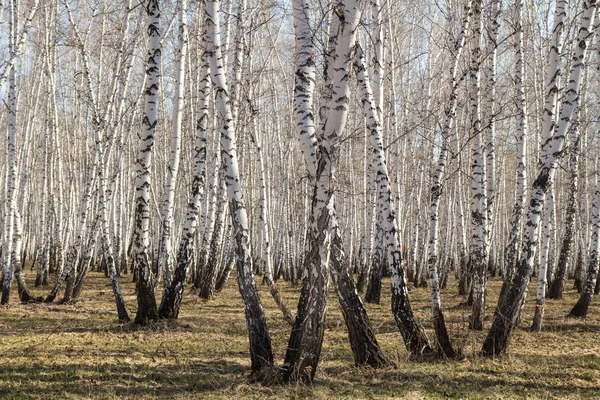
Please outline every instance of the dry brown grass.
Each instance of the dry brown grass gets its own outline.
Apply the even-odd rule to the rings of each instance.
[[[103,274],[91,273],[83,296],[87,300],[68,305],[18,304],[14,299],[10,306],[0,309],[0,398],[178,398],[317,398],[321,399],[358,398],[600,398],[600,311],[595,298],[587,320],[566,319],[565,315],[576,301],[577,293],[569,289],[563,301],[550,301],[547,306],[544,330],[539,333],[528,333],[534,307],[528,301],[519,331],[515,331],[508,356],[497,359],[483,359],[477,356],[485,332],[468,332],[466,319],[470,311],[452,283],[442,296],[450,332],[455,345],[461,347],[465,356],[462,360],[427,362],[410,361],[390,312],[389,281],[385,282],[381,305],[366,305],[384,352],[397,364],[397,369],[375,370],[354,368],[345,330],[335,296],[331,294],[322,359],[316,381],[312,386],[300,385],[266,387],[248,383],[249,363],[246,327],[240,298],[233,278],[215,301],[203,302],[191,292],[186,293],[180,319],[175,322],[160,322],[150,328],[117,324],[110,284]],[[276,359],[281,364],[290,331],[264,286],[260,286],[262,301],[267,313]],[[410,296],[414,310],[431,337],[429,294],[428,289],[411,289]],[[136,303],[130,276],[121,279],[125,299],[133,318]],[[491,284],[486,322],[489,326],[500,283],[495,279]],[[289,304],[295,305],[299,290],[280,281],[281,288]],[[47,290],[35,289],[36,294],[47,294]]]

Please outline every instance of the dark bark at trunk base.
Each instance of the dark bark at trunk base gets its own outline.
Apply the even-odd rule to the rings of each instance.
[[[43,297],[40,296],[38,297],[33,296],[27,287],[20,265],[17,265],[15,272],[15,279],[17,283],[17,288],[19,296],[21,303],[39,303],[43,302]]]
[[[402,285],[403,289],[398,293],[392,287],[392,310],[397,326],[400,331],[408,351],[415,357],[420,357],[425,354],[432,353],[433,350],[429,343],[429,340],[422,326],[416,320],[413,314],[409,301],[406,285]],[[399,273],[403,278],[404,270],[400,269]]]
[[[199,292],[199,297],[206,300],[210,300],[214,298],[218,274],[217,265],[216,266],[217,261],[215,258],[211,258],[208,263],[204,266],[202,274],[203,276],[200,283]]]
[[[177,264],[171,284],[163,292],[161,303],[158,312],[160,318],[171,319],[177,319],[180,309],[185,287],[190,260],[190,252],[188,246],[189,241],[185,239],[183,243],[181,243],[179,253],[177,259]]]
[[[324,331],[324,327],[320,320],[320,316],[325,310],[327,302],[326,298],[319,302],[323,307],[322,312],[313,312],[310,316],[308,312],[310,297],[310,285],[307,277],[304,277],[297,312],[290,336],[283,366],[284,370],[283,375],[283,382],[288,383],[295,381],[312,382],[316,373],[316,368],[320,355],[322,344]],[[313,335],[314,340],[308,342],[303,340],[305,320],[310,317],[312,319]],[[314,357],[309,357],[301,358],[302,354],[307,352],[309,348]]]
[[[237,277],[239,289],[243,301],[249,337],[250,347],[251,368],[252,374],[254,380],[263,380],[266,378],[265,374],[273,369],[273,356],[271,342],[267,327],[266,318],[258,295],[253,276],[245,276],[243,262],[239,261],[237,263],[238,276]]]
[[[510,289],[506,289],[506,294],[503,300],[499,302],[495,312],[492,326],[483,344],[481,354],[484,356],[492,356],[501,354],[505,352],[513,329],[517,326],[517,322],[529,282],[530,272],[529,268],[525,265],[521,265],[516,272]],[[521,262],[526,264],[526,259]]]
[[[74,271],[72,271],[68,276],[66,280],[65,293],[62,300],[61,299],[60,303],[68,303],[72,298],[75,282]]]
[[[349,339],[356,366],[369,366],[373,368],[383,368],[391,365],[389,361],[384,356],[380,348],[366,311],[357,293],[354,283],[348,269],[344,267],[343,260],[343,254],[341,238],[336,230],[332,245],[331,254],[331,275],[345,322],[348,329]]]
[[[577,303],[572,309],[568,315],[570,317],[578,317],[583,318],[587,316],[587,312],[590,304],[591,304],[592,294],[584,292],[580,297]]]
[[[73,298],[79,298],[81,294],[88,273],[90,269],[89,259],[88,261],[81,261],[77,269],[80,272],[76,275],[75,284],[72,295]]]
[[[535,312],[533,321],[532,325],[530,329],[533,332],[540,332],[542,328],[542,324],[544,312],[544,306],[543,302],[538,301],[536,304]]]
[[[218,278],[215,286],[215,290],[216,292],[220,292],[227,282],[229,278],[230,274],[233,269],[235,265],[235,259],[232,259],[231,261],[227,263],[225,267],[221,273]]]
[[[367,288],[365,295],[365,302],[373,304],[380,304],[381,289],[382,283],[382,262],[374,262],[371,268],[370,277],[368,281]]]
[[[151,268],[146,254],[136,256],[138,257],[136,268],[138,274],[136,283],[137,297],[137,301],[138,307],[135,319],[136,324],[144,325],[150,322],[158,319],[158,315],[156,301],[154,294],[154,288],[151,275]]]
[[[455,358],[457,355],[453,348],[450,340],[442,310],[437,310],[437,312],[434,312],[433,321],[433,325],[436,336],[437,342],[437,350],[439,355],[444,358]]]

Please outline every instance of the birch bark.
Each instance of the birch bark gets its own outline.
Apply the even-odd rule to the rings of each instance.
[[[161,53],[160,18],[160,11],[159,0],[148,0],[146,4],[148,43],[146,66],[146,82],[144,115],[142,123],[142,132],[136,163],[135,217],[133,240],[133,267],[136,278],[136,283],[138,310],[136,314],[135,322],[139,324],[145,324],[158,318],[151,266],[149,255],[150,197],[152,153],[155,137],[155,130],[158,120],[158,98],[160,77]]]

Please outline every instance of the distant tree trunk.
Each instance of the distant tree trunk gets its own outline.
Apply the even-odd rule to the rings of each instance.
[[[538,279],[536,303],[534,318],[531,329],[533,331],[540,331],[541,329],[544,311],[545,297],[547,282],[547,273],[549,261],[548,258],[551,232],[552,214],[554,210],[554,201],[553,186],[551,186],[549,190],[549,201],[548,205],[544,211],[544,217],[542,229],[542,240],[539,270],[538,271]]]
[[[214,227],[212,233],[212,237],[209,241],[210,245],[206,257],[206,262],[203,266],[202,271],[202,277],[199,284],[199,297],[208,300],[213,299],[215,295],[215,287],[218,276],[219,269],[221,261],[219,257],[222,241],[223,232],[225,229],[227,209],[227,197],[225,183],[221,180],[215,188],[219,190],[217,197],[218,204],[216,209]],[[223,175],[220,164],[218,167],[221,171],[221,175]]]
[[[382,279],[382,273],[384,265],[384,255],[383,253],[385,245],[384,240],[384,233],[381,224],[381,217],[377,217],[377,221],[375,225],[375,229],[374,246],[371,252],[371,259],[369,260],[370,266],[369,270],[370,274],[365,295],[365,301],[368,303],[379,304],[380,302]]]

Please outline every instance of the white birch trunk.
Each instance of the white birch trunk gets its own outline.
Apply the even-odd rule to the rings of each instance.
[[[136,315],[135,322],[139,324],[145,324],[158,318],[156,302],[154,295],[149,249],[150,205],[150,194],[151,180],[150,169],[152,165],[152,149],[154,144],[155,128],[158,121],[158,101],[161,59],[160,10],[158,0],[148,0],[146,4],[148,41],[146,68],[146,82],[144,115],[142,123],[142,131],[138,154],[136,161],[135,202],[135,219],[133,243],[133,252],[134,272],[136,280],[138,311]]]

